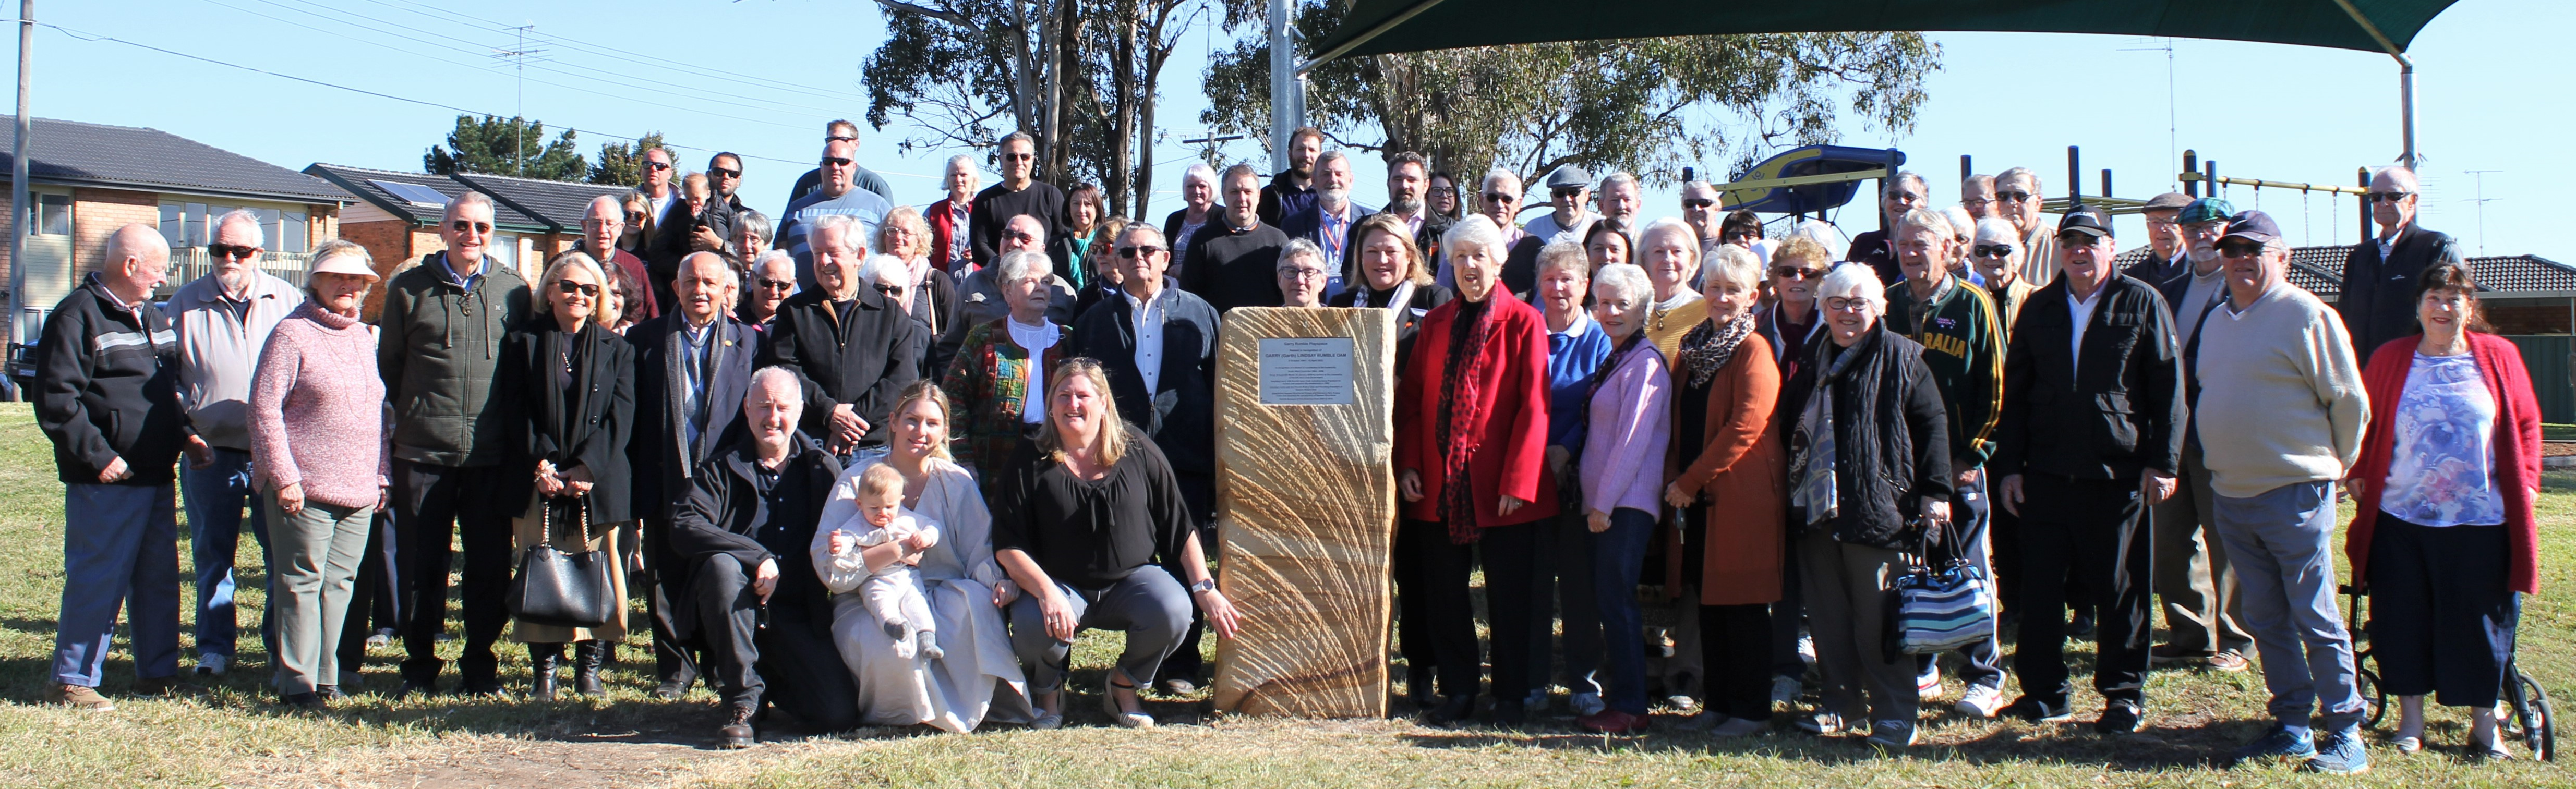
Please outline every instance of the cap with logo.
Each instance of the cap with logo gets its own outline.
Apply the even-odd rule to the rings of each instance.
[[[2058,227],[2058,234],[2063,235],[2069,233],[2082,233],[2096,237],[2108,237],[2113,235],[2110,225],[2110,219],[2100,208],[2086,206],[2068,211],[2063,217]]]
[[[2281,237],[2274,220],[2265,213],[2258,210],[2247,210],[2230,217],[2226,232],[2221,240],[2243,239],[2266,244],[2279,241]]]

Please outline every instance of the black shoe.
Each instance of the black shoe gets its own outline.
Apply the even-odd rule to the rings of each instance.
[[[2097,630],[2095,617],[2089,613],[2078,613],[2067,627],[2065,633],[2069,638],[2090,638],[2096,635]]]
[[[556,671],[562,660],[561,644],[529,644],[532,679],[527,698],[532,701],[552,701],[558,693]]]
[[[397,700],[405,700],[417,696],[434,696],[439,694],[434,680],[420,681],[405,679],[393,693],[393,698]]]
[[[1466,718],[1473,712],[1475,697],[1470,694],[1456,694],[1448,697],[1435,707],[1431,708],[1424,716],[1424,723],[1435,726],[1448,726]]]
[[[2105,737],[2111,737],[2135,734],[2142,729],[2142,712],[2136,707],[2128,704],[2115,703],[2108,705],[2095,726],[2096,733]]]
[[[1434,691],[1434,674],[1430,671],[1417,669],[1408,671],[1408,696],[1417,709],[1429,710],[1439,701]]]
[[[574,693],[584,696],[604,696],[604,688],[600,679],[600,674],[608,649],[608,642],[596,640],[581,641],[575,645],[574,664],[575,673],[573,683]]]
[[[325,709],[326,704],[319,694],[315,692],[301,692],[284,696],[281,700],[282,704],[302,711],[319,711]]]
[[[2063,703],[2053,704],[2025,695],[2010,704],[2001,712],[2002,716],[2034,722],[2052,723],[2065,721],[2071,718],[2071,710]]]
[[[667,701],[684,698],[689,692],[690,688],[699,680],[696,673],[685,668],[681,668],[662,678],[660,684],[651,692],[655,698]]]
[[[318,685],[315,692],[324,702],[334,702],[346,699],[346,694],[336,685]]]
[[[489,698],[507,701],[510,697],[505,688],[498,680],[483,680],[481,681],[471,681],[460,684],[453,692],[457,695],[470,698]]]
[[[1527,715],[1523,701],[1515,699],[1498,699],[1492,706],[1491,719],[1496,725],[1508,727],[1519,727],[1526,721]]]
[[[731,706],[728,722],[719,728],[719,747],[726,749],[739,749],[750,748],[756,744],[756,732],[753,725],[755,714],[753,707],[742,705]]]

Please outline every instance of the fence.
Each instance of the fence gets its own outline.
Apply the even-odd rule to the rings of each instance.
[[[202,277],[213,270],[213,260],[203,246],[177,248],[171,251],[171,270],[166,289],[174,292],[178,287]],[[303,285],[310,268],[311,261],[309,253],[263,252],[255,260],[255,265],[264,272],[281,278],[299,287]]]
[[[2530,376],[2532,387],[2540,405],[2543,421],[2558,424],[2576,423],[2576,336],[2563,335],[2511,335],[2505,337],[2517,346]]]

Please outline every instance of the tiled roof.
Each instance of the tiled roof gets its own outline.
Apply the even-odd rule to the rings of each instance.
[[[390,192],[375,182],[422,186],[452,199],[472,188],[448,176],[378,170],[320,163],[306,167],[306,173],[337,185],[371,205],[418,225],[435,225],[441,217],[443,207],[420,204]],[[500,229],[516,232],[554,232],[556,228],[544,220],[530,215],[505,202],[495,200],[495,223]]]
[[[312,203],[346,203],[351,196],[330,183],[287,169],[155,129],[37,118],[31,120],[29,155],[30,180]],[[16,117],[0,115],[0,174],[9,171],[16,138]]]
[[[556,232],[579,233],[591,201],[600,196],[622,196],[632,188],[623,186],[534,179],[479,173],[460,173],[451,177],[485,193],[510,206],[553,225]]]
[[[2503,294],[2545,292],[2576,292],[2576,267],[2531,255],[2467,257],[2482,291]],[[2330,302],[2339,296],[2341,281],[2340,274],[2351,245],[2293,247],[2288,280]],[[2124,268],[2145,258],[2149,251],[2144,247],[2123,253],[2115,259],[2115,265]]]

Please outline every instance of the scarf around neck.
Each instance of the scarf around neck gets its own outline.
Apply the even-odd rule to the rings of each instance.
[[[1487,417],[1481,382],[1490,361],[1487,351],[1495,330],[1492,305],[1495,297],[1490,294],[1484,301],[1459,303],[1459,309],[1450,327],[1449,346],[1442,373],[1442,391],[1448,393],[1439,406],[1437,438],[1441,449],[1443,489],[1437,512],[1447,526],[1451,542],[1457,545],[1473,544],[1481,536],[1469,467],[1479,442],[1477,436]]]
[[[1817,375],[1816,384],[1796,425],[1792,443],[1796,454],[1790,467],[1803,471],[1792,493],[1792,510],[1802,523],[1811,527],[1839,516],[1839,490],[1837,477],[1838,439],[1834,415],[1835,389],[1857,361],[1867,356],[1876,338],[1871,336],[1839,350],[1828,367]]]
[[[1750,313],[1743,313],[1721,326],[1713,320],[1703,322],[1689,331],[1681,341],[1679,353],[1680,366],[1688,377],[1688,385],[1693,388],[1706,388],[1717,372],[1730,362],[1744,338],[1754,332],[1757,322]]]

